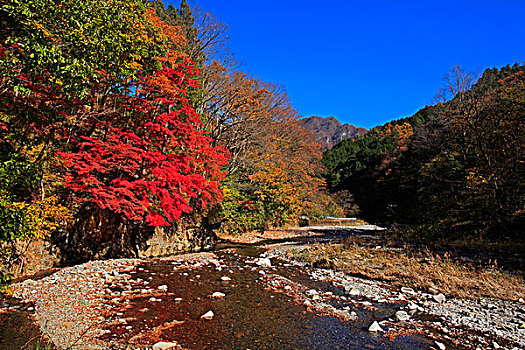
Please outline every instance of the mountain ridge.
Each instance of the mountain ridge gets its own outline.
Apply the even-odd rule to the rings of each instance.
[[[364,134],[369,130],[361,127],[357,127],[349,124],[341,124],[334,116],[326,117],[310,116],[312,117],[306,117],[299,120],[302,127],[313,134],[316,142],[318,142],[323,150],[329,149],[331,148],[343,140],[347,139],[351,139]]]

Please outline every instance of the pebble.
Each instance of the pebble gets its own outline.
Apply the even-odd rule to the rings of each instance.
[[[211,310],[201,316],[202,319],[211,320],[214,316],[213,310],[212,312]]]
[[[406,287],[402,287],[401,290],[402,293],[407,294],[412,294],[412,295],[416,294],[414,290],[412,288]]]
[[[212,295],[213,298],[220,298],[225,297],[225,294],[220,292],[214,292]]]
[[[167,291],[168,287],[167,285],[161,285],[156,288],[162,291]]]
[[[357,296],[361,294],[360,290],[356,288],[352,288],[349,292],[348,294],[353,296]]]
[[[399,323],[400,322],[406,321],[410,319],[410,317],[406,311],[397,311],[395,314],[396,319]]]
[[[178,345],[177,343],[167,342],[157,342],[152,346],[152,350],[164,350],[173,349],[178,347]]]
[[[439,303],[442,303],[446,301],[446,298],[444,294],[440,293],[441,294],[433,295],[434,302],[435,301]]]
[[[270,267],[272,266],[271,261],[269,258],[259,258],[256,263],[257,265],[262,266]]]
[[[383,330],[380,326],[377,321],[374,321],[371,325],[368,330],[370,332],[383,332]]]
[[[411,301],[409,301],[407,305],[408,309],[411,310],[416,310],[418,309],[418,305]]]
[[[220,278],[222,279],[220,280],[225,281],[231,281],[231,278],[226,276],[224,276]]]
[[[446,348],[446,346],[444,344],[437,341],[435,341],[436,346],[441,350],[445,350]]]

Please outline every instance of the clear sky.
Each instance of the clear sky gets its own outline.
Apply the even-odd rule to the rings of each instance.
[[[334,116],[342,122],[369,128],[391,120],[411,115],[432,101],[437,90],[443,85],[442,76],[456,64],[468,70],[492,68],[525,61],[525,0],[440,0],[249,0],[187,0],[191,7],[197,5],[213,14],[229,27],[232,51],[243,64],[242,70],[255,77],[285,86],[293,105],[302,116]],[[180,0],[170,0],[178,7]]]

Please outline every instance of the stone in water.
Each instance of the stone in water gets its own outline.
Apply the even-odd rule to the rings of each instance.
[[[214,317],[214,314],[211,310],[209,311],[200,317],[203,319],[210,320]]]
[[[383,330],[377,322],[378,321],[374,321],[369,328],[369,332],[382,332]]]

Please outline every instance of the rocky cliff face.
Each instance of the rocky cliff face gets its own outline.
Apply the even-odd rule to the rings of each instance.
[[[302,127],[314,134],[315,140],[321,144],[323,150],[331,148],[341,141],[345,139],[353,138],[357,136],[365,134],[368,131],[364,128],[358,128],[352,125],[346,124],[341,124],[336,118],[332,117],[322,118],[323,117],[311,116],[313,117],[304,118],[300,120]]]

